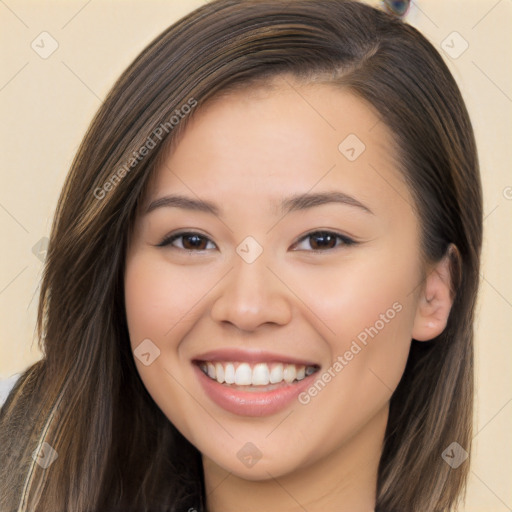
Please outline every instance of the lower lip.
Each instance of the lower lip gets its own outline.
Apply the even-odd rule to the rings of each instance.
[[[303,391],[310,385],[311,381],[316,375],[317,372],[293,384],[288,384],[277,389],[266,391],[245,391],[225,386],[207,376],[198,366],[194,364],[194,369],[202,386],[209,398],[219,406],[227,411],[240,416],[248,416],[259,417],[272,415],[284,409]]]

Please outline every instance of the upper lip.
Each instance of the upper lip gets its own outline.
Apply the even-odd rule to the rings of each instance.
[[[224,348],[210,351],[200,354],[192,359],[193,362],[230,362],[267,363],[276,362],[299,365],[310,366],[319,366],[318,364],[309,360],[292,357],[291,356],[262,350],[253,350],[230,348]]]

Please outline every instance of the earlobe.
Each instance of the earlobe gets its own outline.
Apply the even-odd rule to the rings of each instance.
[[[452,243],[445,255],[434,267],[429,270],[421,291],[418,302],[412,333],[412,338],[418,341],[428,341],[433,339],[442,333],[446,327],[453,302],[452,289],[452,258],[458,256],[458,251]]]

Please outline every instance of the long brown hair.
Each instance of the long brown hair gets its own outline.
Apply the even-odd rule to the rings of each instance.
[[[222,91],[290,72],[304,81],[322,79],[351,91],[374,106],[396,139],[402,171],[411,189],[422,228],[424,259],[436,263],[453,243],[452,260],[454,302],[445,332],[430,343],[413,342],[404,376],[391,399],[389,420],[378,474],[377,509],[386,512],[428,512],[453,510],[466,482],[468,462],[453,470],[440,455],[454,441],[470,452],[473,391],[473,317],[478,283],[482,228],[481,186],[473,131],[459,89],[438,52],[417,30],[385,13],[358,2],[334,0],[215,0],[186,16],[155,39],[120,77],[92,122],[68,174],[56,210],[41,289],[37,327],[43,359],[26,370],[10,394],[0,413],[0,510],[10,511],[72,512],[205,510],[201,455],[170,423],[145,389],[134,364],[126,324],[123,289],[124,260],[127,240],[141,196],[160,158],[206,101]],[[59,456],[46,470],[34,461],[33,454],[48,448],[46,442]]]

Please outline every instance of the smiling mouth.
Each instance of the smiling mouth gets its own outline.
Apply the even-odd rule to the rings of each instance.
[[[197,364],[203,373],[213,380],[228,387],[250,391],[268,391],[279,388],[283,385],[300,382],[307,377],[318,371],[319,367],[315,365],[309,366],[295,364],[279,363],[257,363],[253,364],[245,362],[240,362],[198,361]]]

